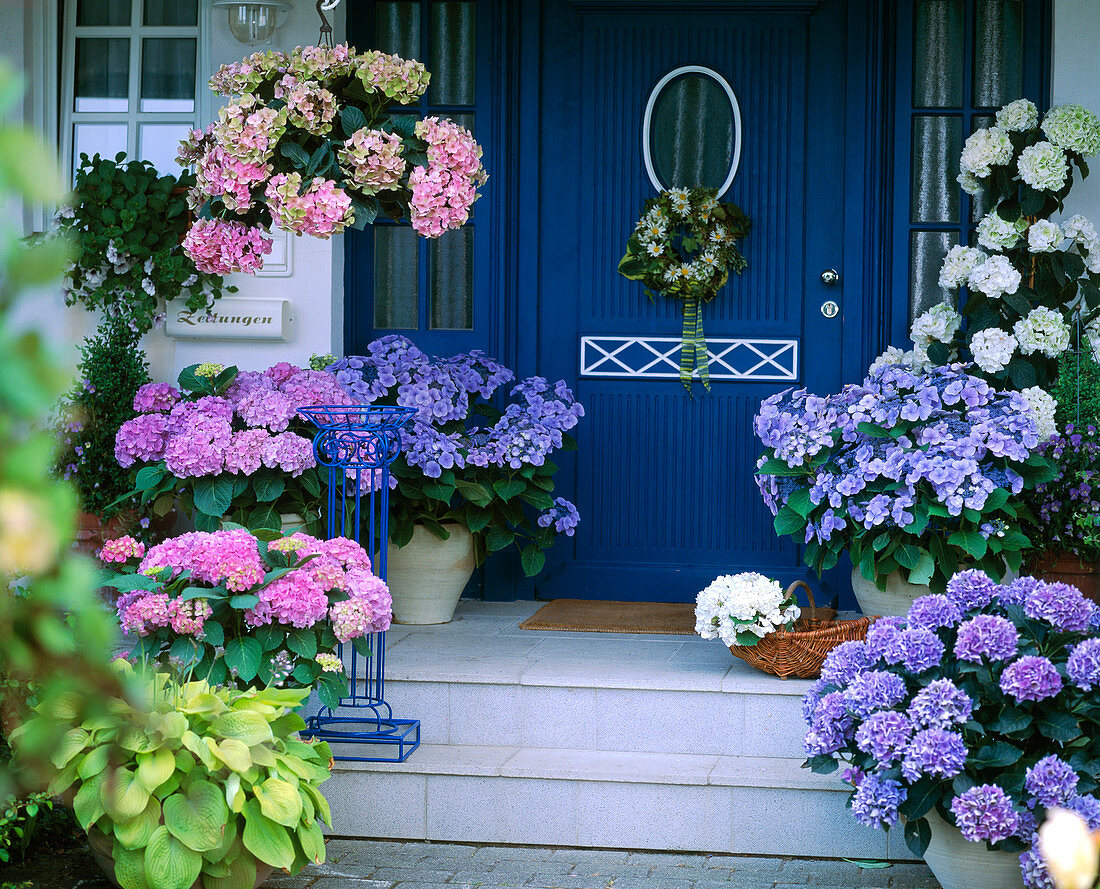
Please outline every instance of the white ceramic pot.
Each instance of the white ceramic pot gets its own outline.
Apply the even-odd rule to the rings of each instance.
[[[886,590],[880,590],[875,583],[864,578],[857,567],[852,570],[852,585],[855,596],[864,615],[897,616],[904,616],[915,599],[929,594],[928,586],[914,585],[902,579],[900,572],[894,572],[887,576]]]
[[[387,581],[393,600],[393,618],[395,622],[405,624],[437,624],[450,622],[462,592],[470,578],[475,566],[473,536],[464,525],[449,523],[444,526],[451,536],[443,541],[422,525],[415,525],[412,539],[404,546],[399,548],[389,541],[387,553]]]
[[[1023,889],[1024,885],[1019,865],[1019,854],[988,850],[984,842],[974,843],[967,841],[957,829],[943,820],[933,811],[926,816],[931,828],[931,840],[923,858],[944,889]]]

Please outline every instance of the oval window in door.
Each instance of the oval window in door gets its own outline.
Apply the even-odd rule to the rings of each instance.
[[[718,189],[719,198],[728,190],[736,174],[741,151],[741,122],[738,101],[728,82],[715,70],[701,66],[683,66],[668,73],[655,85],[648,98],[643,125],[643,152],[647,174],[655,189],[663,191],[669,188],[701,186]]]

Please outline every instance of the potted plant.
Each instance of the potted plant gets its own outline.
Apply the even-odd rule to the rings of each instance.
[[[846,761],[845,778],[853,784],[850,805],[853,815],[866,826],[888,829],[904,818],[906,842],[913,853],[923,856],[945,889],[1007,889],[1012,886],[1047,886],[1045,870],[1034,846],[1036,828],[1052,807],[1071,808],[1095,820],[1100,814],[1100,800],[1094,796],[1100,774],[1100,753],[1093,742],[1100,701],[1100,640],[1094,636],[1100,609],[1074,588],[1025,576],[1000,586],[980,570],[956,573],[941,593],[918,598],[904,617],[882,618],[873,624],[863,642],[848,642],[831,652],[802,706],[809,728],[804,741],[810,769],[827,774]]]
[[[334,709],[347,694],[347,681],[337,645],[350,642],[363,656],[370,656],[367,636],[389,629],[392,603],[385,583],[372,573],[370,559],[358,543],[343,537],[323,541],[298,532],[289,537],[235,528],[220,531],[187,533],[148,548],[128,536],[107,543],[99,559],[119,572],[104,584],[121,591],[115,607],[123,633],[135,638],[131,658],[165,667],[183,662],[194,677],[219,685],[227,683],[245,689],[257,683],[316,689],[323,704]]]
[[[838,393],[825,397],[788,389],[764,400],[753,426],[765,449],[757,464],[757,484],[774,518],[775,531],[805,544],[802,559],[819,573],[836,565],[843,551],[851,556],[853,588],[864,614],[904,615],[911,601],[930,590],[940,593],[960,565],[977,565],[996,580],[1018,570],[1036,520],[1019,495],[1054,476],[1050,461],[1039,453],[1039,430],[1028,400],[1018,393],[1001,393],[957,364],[921,372],[907,365],[877,362],[861,385],[848,385]]]
[[[136,532],[148,526],[150,518],[139,515],[136,500],[127,501],[123,496],[130,488],[124,475],[120,473],[114,455],[115,436],[121,426],[135,415],[134,402],[138,392],[149,379],[144,355],[129,324],[118,317],[106,316],[95,335],[84,341],[77,381],[62,403],[55,429],[61,447],[55,465],[57,473],[72,483],[80,500],[81,513],[78,518],[77,547],[90,554],[112,537]]]
[[[1040,121],[1035,105],[1021,98],[997,111],[995,126],[979,128],[967,139],[960,158],[960,185],[991,208],[976,227],[977,246],[955,246],[949,252],[940,271],[939,284],[948,291],[966,287],[966,299],[959,302],[959,321],[945,329],[927,320],[917,326],[928,326],[927,353],[933,363],[947,363],[952,352],[975,363],[975,373],[998,388],[1024,390],[1037,386],[1049,389],[1055,384],[1061,355],[1100,335],[1100,241],[1092,224],[1080,214],[1055,222],[1074,183],[1074,167],[1087,176],[1086,158],[1100,152],[1100,119],[1079,105],[1061,105],[1049,110]]]
[[[326,743],[306,743],[293,737],[306,723],[294,711],[308,697],[307,689],[254,689],[218,688],[201,681],[182,681],[163,673],[148,676],[139,686],[143,694],[139,701],[118,697],[106,702],[110,716],[81,720],[63,706],[45,707],[15,735],[15,748],[42,728],[35,723],[61,724],[68,729],[52,760],[56,770],[48,789],[69,801],[103,871],[122,889],[210,889],[259,887],[275,869],[294,874],[307,864],[324,862],[325,846],[321,823],[332,825],[329,807],[318,786],[330,777],[331,753]]]
[[[394,598],[394,620],[404,623],[442,623],[450,620],[462,591],[474,570],[489,554],[516,546],[526,576],[538,574],[557,533],[572,534],[580,517],[572,503],[553,495],[556,466],[548,457],[557,449],[575,449],[575,443],[568,433],[585,413],[564,383],[532,377],[508,388],[511,399],[502,409],[488,400],[515,378],[510,370],[478,351],[432,360],[402,336],[390,335],[371,342],[365,355],[340,358],[327,368],[352,397],[370,404],[394,404],[417,408],[417,413],[402,430],[402,451],[390,468],[396,485],[392,495],[387,579]]]
[[[351,227],[362,229],[382,213],[397,221],[408,217],[415,232],[430,239],[464,224],[487,176],[481,164],[481,148],[465,128],[437,116],[417,121],[415,108],[431,77],[422,64],[376,51],[359,53],[343,44],[254,53],[243,61],[222,67],[210,81],[214,93],[230,98],[207,131],[195,131],[181,148],[181,162],[196,163],[197,181],[188,198],[198,214],[183,245],[201,269],[222,273],[259,270],[272,242],[263,234],[273,223],[285,230],[325,238]]]
[[[225,287],[221,275],[198,269],[180,246],[189,226],[185,189],[194,185],[194,176],[160,176],[150,162],[133,160],[123,165],[125,154],[120,152],[113,160],[81,154],[71,204],[62,207],[56,216],[59,230],[75,242],[75,255],[65,283],[66,302],[124,321],[138,337],[147,332],[160,317],[166,301],[183,300],[189,311],[202,311],[225,291],[236,292],[236,287]]]
[[[134,492],[143,503],[177,501],[199,530],[215,530],[226,520],[249,528],[281,530],[286,525],[319,533],[326,475],[317,469],[312,440],[315,431],[297,411],[305,405],[349,403],[350,399],[330,375],[281,362],[260,373],[210,363],[186,367],[178,377],[178,389],[167,384],[152,384],[141,391],[140,414],[119,428],[114,452],[119,465],[133,470]]]

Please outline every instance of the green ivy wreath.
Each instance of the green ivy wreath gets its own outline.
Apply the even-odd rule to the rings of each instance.
[[[709,390],[709,370],[706,341],[703,332],[700,304],[712,300],[728,279],[730,271],[740,274],[747,264],[735,243],[750,230],[751,221],[736,204],[718,202],[716,189],[698,187],[693,189],[673,188],[647,201],[644,210],[627,243],[627,250],[618,266],[618,272],[628,279],[642,281],[651,300],[657,292],[683,301],[683,319],[680,381],[689,389],[693,373],[697,371],[705,387]]]

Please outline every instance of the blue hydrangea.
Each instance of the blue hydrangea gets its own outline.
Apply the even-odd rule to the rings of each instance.
[[[1046,622],[1058,629],[1068,632],[1084,632],[1088,630],[1097,609],[1076,587],[1063,583],[1039,583],[1025,596],[1023,604],[1025,613],[1029,618]]]
[[[950,808],[955,817],[956,825],[964,837],[971,842],[987,841],[993,844],[1017,834],[1019,826],[1019,819],[1011,799],[1002,788],[994,784],[983,784],[971,788],[964,793],[953,798]]]
[[[939,728],[944,729],[963,724],[970,718],[973,708],[973,702],[969,695],[948,679],[937,679],[921,690],[913,699],[908,709],[908,715],[916,726],[923,728]]]
[[[928,629],[912,629],[906,628],[899,636],[898,642],[901,647],[901,663],[911,674],[919,674],[941,664],[945,651],[945,646],[936,633]]]
[[[962,612],[983,608],[992,602],[998,590],[998,585],[987,575],[983,571],[976,569],[968,569],[955,574],[947,584],[946,591],[947,597],[959,607]]]
[[[1066,808],[1076,813],[1086,821],[1090,830],[1100,830],[1100,799],[1088,794],[1076,796],[1067,802]]]
[[[1025,884],[1030,889],[1057,889],[1042,858],[1037,846],[1033,845],[1019,856],[1020,868]]]
[[[855,678],[844,692],[845,700],[850,711],[861,717],[865,717],[877,710],[892,708],[906,698],[906,685],[900,676],[886,671],[871,670]]]
[[[1085,690],[1091,690],[1100,685],[1100,638],[1091,638],[1083,641],[1073,648],[1067,662],[1067,673],[1071,681],[1079,688]]]
[[[872,658],[866,644],[861,641],[849,641],[841,644],[828,653],[821,670],[821,681],[841,685],[845,685],[871,665]]]
[[[908,745],[913,729],[911,722],[904,714],[890,710],[875,712],[865,720],[856,733],[855,740],[857,747],[864,752],[872,756],[880,767],[888,767],[900,758]]]
[[[921,730],[913,736],[906,751],[901,767],[903,777],[910,782],[914,782],[925,776],[952,778],[961,772],[967,755],[967,749],[961,734],[937,728]]]
[[[1015,605],[1022,606],[1026,598],[1033,590],[1042,585],[1043,581],[1031,576],[1024,576],[1013,580],[1010,584],[998,588],[996,596],[998,601],[1004,605]]]
[[[868,629],[865,638],[865,643],[869,658],[873,662],[881,658],[890,663],[896,663],[901,659],[897,646],[898,638],[904,625],[904,618],[895,616],[877,618]]]
[[[996,662],[1008,659],[1016,655],[1019,639],[1019,634],[1014,624],[1009,620],[997,615],[979,614],[959,626],[954,652],[958,659],[973,663],[981,663],[985,660]]]
[[[910,607],[906,617],[906,626],[913,628],[920,628],[932,630],[953,627],[962,619],[962,615],[957,605],[943,594],[931,594],[916,599]]]
[[[1077,787],[1079,779],[1073,768],[1067,763],[1054,754],[1042,758],[1026,771],[1025,788],[1044,807],[1063,806],[1076,796]]]
[[[1047,658],[1040,656],[1024,656],[1009,665],[1001,675],[1000,684],[1002,691],[1011,696],[1018,702],[1045,700],[1058,694],[1062,689],[1063,681],[1054,664]]]
[[[872,828],[887,828],[895,824],[899,817],[899,806],[907,799],[907,792],[898,781],[882,777],[876,774],[868,774],[862,778],[852,799],[851,807],[854,817],[861,823]]]

